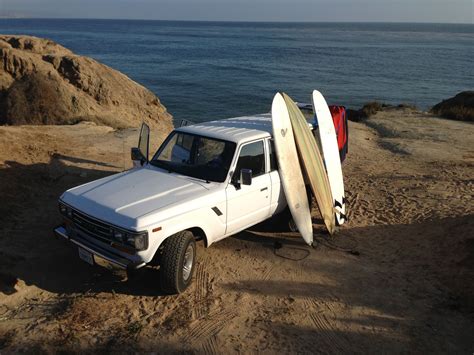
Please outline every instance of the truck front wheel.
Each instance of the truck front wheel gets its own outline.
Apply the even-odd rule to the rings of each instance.
[[[195,264],[196,254],[196,245],[194,235],[189,231],[182,231],[172,236],[165,240],[161,257],[160,268],[160,282],[162,290],[170,294],[181,293],[188,287],[191,282]]]

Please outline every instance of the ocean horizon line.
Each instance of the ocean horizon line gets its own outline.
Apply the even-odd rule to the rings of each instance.
[[[118,21],[141,22],[165,22],[170,23],[170,22],[193,23],[226,23],[249,24],[378,24],[423,25],[451,25],[474,26],[474,23],[462,22],[423,22],[401,21],[282,21],[270,21],[266,20],[258,21],[236,20],[198,20],[176,19],[157,19],[135,18],[131,19],[125,18],[97,18],[87,17],[83,18],[79,17],[47,17],[11,16],[2,17],[0,14],[0,20],[69,20],[92,21]]]

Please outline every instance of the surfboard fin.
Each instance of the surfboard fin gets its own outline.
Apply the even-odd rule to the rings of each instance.
[[[344,214],[339,210],[335,208],[334,207],[335,213],[339,215],[342,220],[348,221],[348,218],[346,214]],[[343,206],[339,201],[335,200],[334,202],[334,206],[342,209]],[[343,204],[345,204],[347,200],[346,199],[345,197],[342,198]]]
[[[334,202],[335,207],[337,207],[342,208],[342,204],[338,201],[336,199]]]
[[[347,204],[348,200],[347,201],[346,197],[342,197],[342,205],[339,201],[335,200],[334,201],[335,208],[336,207],[342,208],[344,204]]]

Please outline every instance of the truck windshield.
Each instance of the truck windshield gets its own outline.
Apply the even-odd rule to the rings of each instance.
[[[150,163],[155,166],[177,173],[208,181],[219,182],[224,182],[230,167],[235,150],[236,143],[180,132],[173,132],[162,145],[153,158]]]

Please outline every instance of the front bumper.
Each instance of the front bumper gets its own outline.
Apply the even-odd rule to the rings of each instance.
[[[56,235],[64,238],[70,242],[94,255],[94,259],[100,258],[106,262],[111,264],[115,267],[126,270],[132,270],[139,269],[147,264],[144,262],[134,262],[119,255],[105,249],[92,243],[77,235],[73,237],[69,235],[65,227],[61,226],[55,228],[54,232]]]

